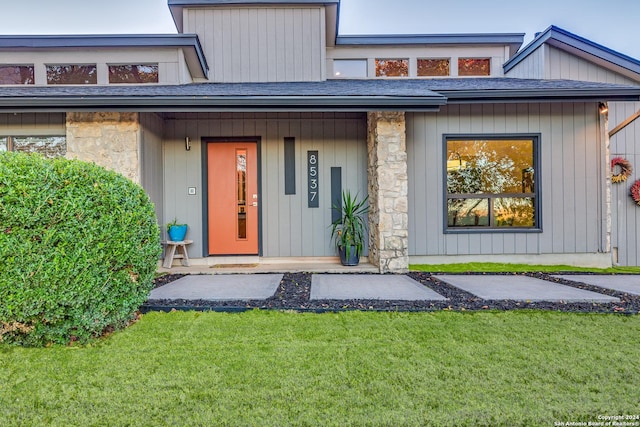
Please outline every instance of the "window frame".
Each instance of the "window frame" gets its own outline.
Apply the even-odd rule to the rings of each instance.
[[[471,133],[473,134],[443,134],[442,141],[442,156],[440,166],[442,170],[443,230],[445,234],[508,233],[540,233],[544,230],[542,225],[541,166],[541,133],[515,133],[493,134]],[[467,140],[471,141],[478,140],[515,140],[532,141],[533,149],[534,188],[532,193],[484,193],[472,194],[476,197],[463,197],[459,195],[450,198],[447,188],[447,143],[451,140]],[[520,197],[533,199],[534,211],[534,227],[502,227],[492,224],[491,200],[506,197]],[[448,223],[448,200],[453,199],[465,199],[463,198],[489,199],[489,225],[483,226],[450,227]]]
[[[47,86],[92,86],[98,84],[98,80],[99,68],[97,63],[45,63],[45,77]],[[50,67],[92,67],[95,72],[95,82],[93,81],[82,83],[75,82],[73,83],[62,83],[52,82],[50,78]]]
[[[492,76],[492,57],[458,57],[457,62],[457,72],[459,77],[484,77],[484,78]],[[461,69],[460,64],[461,61],[465,61],[468,60],[477,60],[488,61],[488,74],[460,74]]]
[[[145,63],[107,63],[107,81],[109,85],[158,85],[160,82],[160,67],[159,63],[143,62]],[[112,82],[112,67],[155,67],[156,77],[157,81],[149,82],[132,82],[134,81],[126,82]]]
[[[0,86],[26,86],[35,84],[35,64],[19,64],[1,63],[0,68],[26,68],[30,71],[31,75],[30,77],[31,81],[20,83],[4,83],[0,82]]]
[[[452,66],[451,68],[452,58],[450,57],[416,57],[416,77],[427,78],[451,78],[451,72]],[[421,75],[419,71],[420,69],[420,61],[448,61],[447,75]]]
[[[64,138],[64,153],[59,156],[49,156],[45,155],[45,157],[50,158],[61,157],[65,157],[68,151],[67,139],[66,135],[47,134],[43,135],[33,134],[28,134],[24,135],[18,134],[0,134],[0,139],[4,139],[6,142],[6,152],[17,152],[16,148],[15,139],[26,138],[42,139],[49,138]],[[39,151],[29,151],[29,153],[38,153],[43,154]]]
[[[411,72],[410,57],[375,57],[374,60],[375,78],[380,79],[388,78],[389,79],[405,79],[410,78]],[[382,61],[386,62],[391,61],[396,61],[406,63],[407,70],[406,75],[388,76],[390,75],[378,75],[377,71],[378,69],[378,62]]]
[[[332,62],[333,64],[333,75],[330,79],[367,79],[370,77],[368,71],[369,66],[368,65],[368,58],[334,58]],[[336,62],[339,63],[351,62],[353,63],[358,62],[364,64],[364,76],[350,76],[336,75],[336,70],[335,68]]]

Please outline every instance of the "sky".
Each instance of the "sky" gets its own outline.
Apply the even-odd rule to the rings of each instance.
[[[531,40],[536,32],[542,31],[552,24],[634,58],[640,59],[640,0],[444,0],[341,0],[340,34],[425,34],[470,33],[525,33],[525,44]],[[0,0],[0,34],[106,34],[175,33],[176,30],[165,0]]]

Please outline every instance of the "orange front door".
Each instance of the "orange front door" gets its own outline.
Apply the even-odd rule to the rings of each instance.
[[[223,255],[258,254],[258,203],[257,142],[209,142],[208,147],[208,246],[210,255]]]

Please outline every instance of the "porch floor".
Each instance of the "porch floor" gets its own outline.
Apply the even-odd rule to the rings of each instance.
[[[192,259],[189,267],[182,266],[178,261],[174,261],[174,265],[170,268],[164,268],[160,264],[157,271],[161,273],[182,274],[245,274],[268,273],[296,273],[300,272],[317,273],[379,273],[379,270],[365,259],[357,266],[343,266],[337,257],[300,258],[294,257],[263,258],[253,257],[227,257],[225,258],[212,258]]]

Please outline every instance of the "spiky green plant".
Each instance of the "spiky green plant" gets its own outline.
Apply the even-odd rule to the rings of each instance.
[[[361,200],[358,193],[353,196],[349,190],[342,191],[342,206],[333,205],[333,209],[340,211],[340,218],[332,223],[331,235],[336,245],[338,251],[344,248],[347,260],[350,256],[353,247],[358,255],[362,254],[366,233],[366,224],[365,217],[368,211],[368,206],[367,204],[368,196]]]

